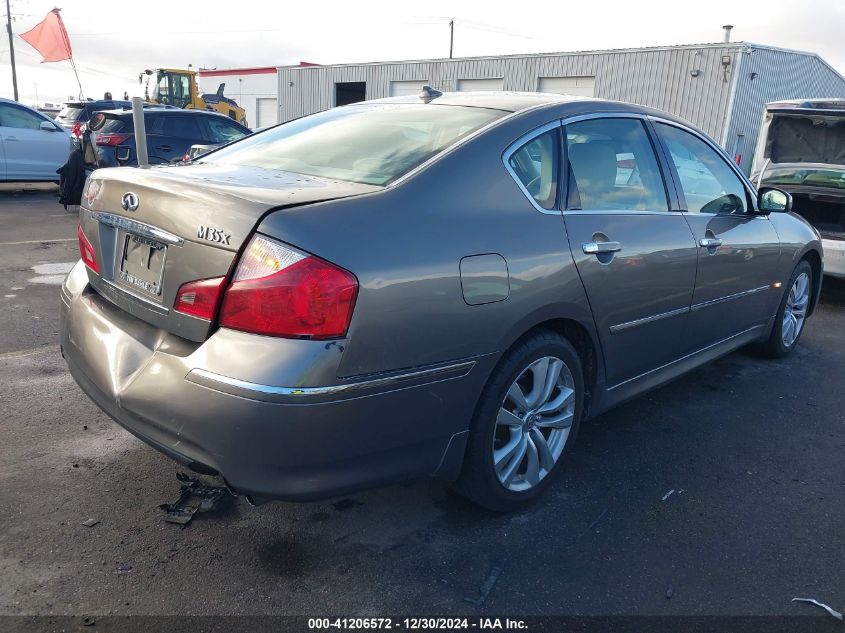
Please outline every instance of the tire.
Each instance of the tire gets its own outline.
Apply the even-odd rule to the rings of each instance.
[[[769,338],[756,348],[761,354],[770,358],[781,358],[791,353],[797,345],[799,339],[804,330],[808,310],[813,293],[813,278],[811,266],[805,259],[798,263],[785,287],[784,293],[775,317],[775,321]],[[802,296],[804,301],[794,301],[795,294],[793,290],[804,288]],[[799,279],[804,280],[806,286],[799,283]],[[789,328],[797,328],[797,333],[793,330]]]
[[[494,511],[505,512],[521,509],[538,497],[551,483],[576,436],[583,410],[584,384],[582,365],[576,350],[564,337],[550,330],[541,330],[525,337],[506,353],[490,376],[477,405],[472,422],[461,474],[455,486],[458,492],[480,506]],[[547,411],[537,410],[545,402]],[[538,376],[547,376],[543,385]],[[494,461],[494,450],[499,459]],[[558,362],[560,367],[555,379]]]

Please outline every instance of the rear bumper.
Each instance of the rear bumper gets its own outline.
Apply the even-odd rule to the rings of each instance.
[[[211,469],[221,474],[235,491],[255,497],[294,500],[318,499],[425,475],[457,476],[468,426],[489,358],[476,359],[322,386],[311,386],[315,366],[338,364],[341,352],[325,342],[279,340],[220,330],[202,344],[190,343],[160,331],[118,309],[91,289],[80,263],[70,274],[62,288],[62,349],[71,373],[84,392],[120,425],[170,458],[201,471]],[[293,388],[258,379],[237,360],[245,350],[254,363],[266,364],[266,357],[255,356],[254,344],[279,347],[270,355],[278,365],[278,384],[304,386]],[[302,366],[300,380],[291,380],[291,370]]]
[[[836,240],[822,238],[822,246],[824,254],[824,274],[841,278],[845,278],[845,240]]]

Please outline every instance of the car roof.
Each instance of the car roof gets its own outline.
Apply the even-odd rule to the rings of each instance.
[[[130,100],[120,99],[102,99],[100,100],[78,101],[71,101],[65,102],[65,106],[79,107],[83,107],[87,106],[96,107],[102,106],[108,104],[126,104],[131,105]]]
[[[154,104],[149,106],[144,107],[144,114],[165,114],[169,116],[176,116],[180,115],[191,116],[195,115],[221,117],[236,123],[238,122],[220,113],[205,110],[176,108],[177,107]],[[99,112],[102,114],[118,116],[125,116],[132,117],[132,109],[111,109]]]
[[[562,118],[581,114],[598,113],[628,112],[657,117],[678,123],[695,130],[698,129],[690,122],[666,112],[632,103],[590,97],[534,92],[519,92],[497,91],[495,92],[445,92],[429,101],[430,105],[464,106],[496,109],[514,113],[541,110],[547,110]],[[421,104],[425,102],[418,96],[403,96],[360,102],[347,107],[365,104]]]
[[[503,91],[478,91],[474,92],[445,92],[429,101],[433,104],[488,108],[514,112],[540,105],[562,103],[573,100],[591,99],[587,97],[578,97],[544,93]],[[417,104],[424,103],[418,95],[410,95],[409,96],[393,97],[368,101],[362,103],[389,104]]]

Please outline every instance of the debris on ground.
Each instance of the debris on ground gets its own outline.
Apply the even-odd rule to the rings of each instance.
[[[88,527],[92,527],[96,525],[101,522],[99,520],[92,518],[88,519],[82,523],[82,525]]]
[[[166,512],[164,521],[185,526],[191,521],[196,513],[205,513],[218,509],[222,499],[231,493],[224,487],[204,485],[198,479],[192,478],[185,473],[178,473],[176,476],[180,483],[180,497],[173,503],[159,505],[160,509]]]
[[[82,625],[88,627],[93,626],[97,623],[96,622],[95,618],[91,616],[83,616],[82,621]]]
[[[827,605],[820,602],[814,599],[810,598],[793,598],[792,601],[795,602],[804,602],[813,604],[823,609],[829,613],[833,617],[839,620],[839,621],[843,621],[843,614],[833,609]]]
[[[671,489],[662,497],[662,501],[666,501],[669,497],[675,493],[675,489]]]
[[[672,598],[673,596],[673,590],[670,586],[666,591],[665,593],[665,597],[667,600]]]
[[[492,590],[503,570],[500,562],[496,562],[491,568],[485,580],[479,589],[479,596],[476,598],[464,598],[465,602],[478,607],[483,604]]]

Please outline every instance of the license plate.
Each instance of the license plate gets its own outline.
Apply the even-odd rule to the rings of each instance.
[[[164,265],[166,253],[166,245],[140,236],[125,234],[123,249],[119,271],[120,279],[128,285],[152,295],[157,296],[161,294]]]

